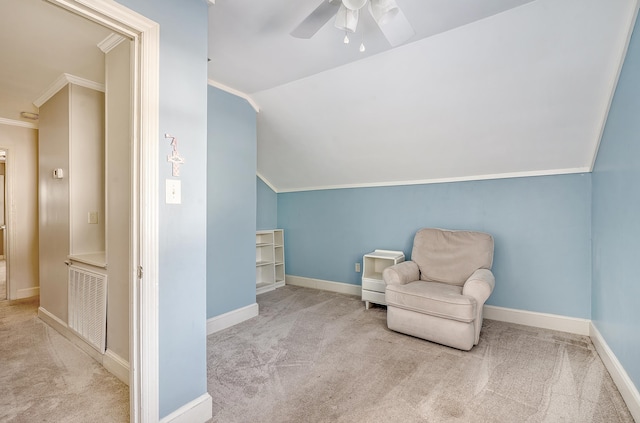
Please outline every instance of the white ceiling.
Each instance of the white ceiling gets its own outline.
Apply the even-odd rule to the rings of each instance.
[[[310,40],[295,39],[287,34],[318,5],[318,0],[287,2],[283,0],[218,0],[209,9],[210,31],[209,78],[249,95],[261,107],[258,116],[258,173],[279,192],[324,188],[397,184],[590,171],[638,3],[634,0],[397,0],[416,31],[415,38],[392,50],[372,22],[364,21],[366,53],[357,52],[358,42],[342,45],[343,34],[328,23]],[[98,82],[104,82],[103,54],[96,45],[110,34],[105,28],[79,18],[41,0],[1,0],[0,5],[0,118],[20,120],[20,111],[38,111],[32,103],[63,72]]]
[[[79,17],[42,0],[0,0],[0,56],[2,63],[0,67],[0,118],[32,123],[33,121],[21,118],[20,111],[36,112],[39,110],[32,104],[61,74],[66,73],[100,83],[104,83],[104,54],[96,45],[111,33],[106,28]]]
[[[635,14],[638,0],[537,0],[533,1],[421,0],[396,0],[416,30],[416,38],[392,50],[380,35],[365,33],[366,55],[359,54],[356,42],[344,47],[341,41],[344,34],[327,23],[311,40],[294,39],[287,34],[318,4],[318,0],[287,2],[283,0],[219,0],[209,9],[210,55],[209,77],[216,82],[245,93],[261,108],[258,117],[258,172],[277,192],[341,187],[430,182],[590,171]]]

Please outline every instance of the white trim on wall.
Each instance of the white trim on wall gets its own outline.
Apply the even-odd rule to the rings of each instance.
[[[588,336],[590,320],[557,315],[527,311],[494,306],[488,305],[484,305],[484,318],[518,324],[547,329],[555,330]],[[286,275],[286,284],[352,295],[361,296],[361,285],[357,285],[309,278],[296,276]]]
[[[97,47],[101,49],[105,55],[108,53],[126,39],[126,38],[114,33],[112,33],[99,43],[98,42]]]
[[[559,315],[535,312],[488,305],[484,305],[483,317],[487,319],[519,324],[534,327],[554,330],[587,336],[590,334],[589,330],[590,320]]]
[[[351,184],[307,187],[292,189],[276,189],[270,184],[273,190],[277,193],[298,192],[322,190],[344,189],[357,188],[369,188],[395,186],[420,185],[457,182],[463,182],[487,180],[519,178],[527,177],[548,176],[570,174],[588,173],[592,170],[588,167],[581,167],[577,168],[553,169],[546,170],[530,171],[508,173],[479,175],[473,175],[460,177],[402,181],[380,182],[361,184]]]
[[[9,119],[0,117],[0,124],[8,125],[11,126],[22,127],[32,129],[38,129],[38,125],[34,122],[25,122],[17,120]]]
[[[102,364],[103,355],[92,346],[79,336],[72,330],[69,327],[66,323],[42,307],[39,307],[38,312],[38,317],[75,345],[92,358],[99,363]]]
[[[104,84],[93,81],[65,73],[63,73],[32,103],[39,108],[69,83],[102,92],[104,92],[105,88]]]
[[[207,393],[186,404],[160,420],[160,423],[182,423],[205,422],[211,418],[212,414],[212,397]]]
[[[30,287],[32,288],[27,288],[19,289],[16,291],[16,295],[15,299],[21,299],[28,298],[39,295],[39,287]]]
[[[207,335],[210,335],[214,333],[225,329],[255,317],[259,315],[259,307],[257,303],[254,303],[249,305],[208,319],[207,322]]]
[[[361,286],[352,284],[337,282],[323,280],[289,275],[285,275],[286,285],[291,285],[328,291],[351,295],[361,296]]]
[[[210,79],[208,79],[208,84],[223,91],[227,92],[231,94],[244,99],[249,103],[256,113],[260,113],[260,108],[256,102],[247,94],[245,93]]]
[[[626,404],[635,421],[640,423],[640,393],[617,358],[593,323],[592,321],[590,327],[590,337],[597,351]]]
[[[257,177],[261,179],[270,189],[276,193],[278,193],[278,191],[275,186],[270,183],[263,175],[258,172],[256,172]]]
[[[106,369],[125,384],[129,385],[129,363],[112,351],[108,349],[102,354],[71,330],[66,323],[42,307],[38,308],[38,317],[47,324],[99,363]]]
[[[130,369],[129,362],[121,357],[117,354],[108,348],[102,358],[102,365],[111,373],[116,376],[119,380],[128,385],[129,385],[129,378],[130,374],[129,369]]]

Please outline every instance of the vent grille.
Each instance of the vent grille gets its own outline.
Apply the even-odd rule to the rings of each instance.
[[[106,322],[107,300],[107,279],[106,275],[92,272],[78,266],[69,266],[69,284],[68,297],[69,327],[100,352],[104,353],[106,349]]]

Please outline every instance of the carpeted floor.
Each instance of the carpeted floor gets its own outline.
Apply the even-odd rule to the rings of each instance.
[[[37,317],[38,298],[29,299],[14,301],[0,301],[0,422],[23,423],[46,422],[59,423],[113,422],[121,423],[129,421],[129,388],[98,363]]]
[[[7,297],[6,274],[6,260],[2,259],[4,260],[0,260],[0,301],[6,299]]]
[[[306,422],[608,422],[634,422],[630,414],[588,337],[486,320],[479,344],[467,353],[390,331],[386,326],[386,309],[379,306],[366,311],[357,297],[297,287],[287,286],[259,296],[260,316],[208,337],[208,390],[213,399],[213,422]]]

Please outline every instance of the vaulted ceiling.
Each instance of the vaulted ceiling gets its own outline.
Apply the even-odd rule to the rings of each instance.
[[[310,40],[295,39],[288,34],[321,0],[218,0],[209,9],[209,77],[214,84],[246,96],[258,109],[258,174],[278,192],[344,187],[418,183],[591,171],[592,165],[638,7],[638,0],[396,0],[417,34],[399,47],[391,48],[373,22],[363,18],[354,44],[342,45],[343,34],[329,22]],[[368,49],[362,55],[357,48],[363,38]]]
[[[210,44],[209,78],[217,85],[246,96],[258,107],[258,174],[279,192],[326,188],[432,182],[590,171],[638,6],[638,0],[396,0],[417,33],[407,42],[392,49],[366,12],[350,45],[342,44],[343,34],[329,22],[309,40],[293,38],[289,34],[322,0],[218,0],[209,8]],[[109,34],[104,28],[80,19],[41,0],[5,0],[0,3],[0,51],[4,63],[0,68],[0,118],[21,120],[19,111],[38,111],[32,103],[63,71],[101,83],[103,76],[102,53],[95,45]],[[366,53],[357,52],[361,39],[367,45]]]

